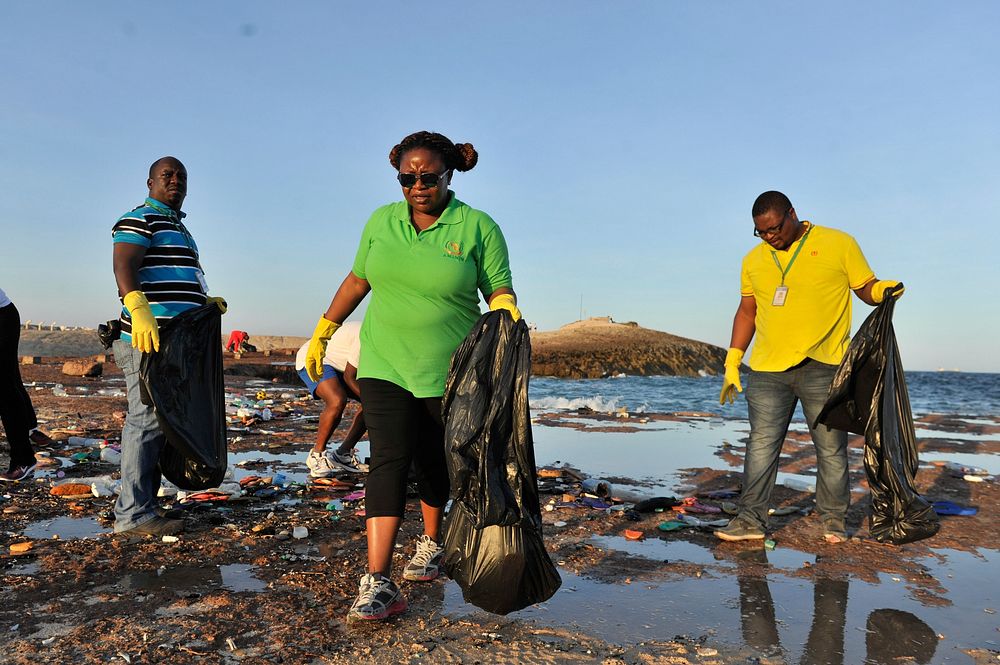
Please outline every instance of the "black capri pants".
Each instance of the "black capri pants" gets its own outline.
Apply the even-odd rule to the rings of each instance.
[[[0,308],[0,416],[10,448],[10,468],[35,465],[34,455],[29,439],[29,432],[37,426],[36,415],[29,397],[22,383],[17,356],[20,331],[20,320],[18,311],[12,303]]]
[[[408,473],[412,462],[416,474],[419,499],[430,507],[442,507],[448,502],[450,486],[444,447],[444,430],[441,412],[441,397],[418,398],[403,388],[389,381],[363,377],[358,381],[371,450],[365,497],[366,517],[404,517]]]

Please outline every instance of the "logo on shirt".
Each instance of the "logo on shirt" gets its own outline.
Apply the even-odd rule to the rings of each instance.
[[[449,256],[458,258],[462,256],[462,250],[461,243],[453,241],[446,242],[444,247],[445,253]]]
[[[817,254],[819,254],[818,250],[815,250],[811,251],[810,255],[814,257],[819,255]]]

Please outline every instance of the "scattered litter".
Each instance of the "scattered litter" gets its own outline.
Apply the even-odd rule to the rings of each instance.
[[[789,476],[779,483],[790,489],[806,492],[816,492],[815,478],[806,478],[793,476]]]
[[[662,531],[666,532],[673,531],[687,527],[688,525],[683,522],[675,520],[668,520],[660,523],[657,528]]]
[[[677,520],[694,527],[705,528],[711,528],[729,525],[729,520],[727,519],[712,520],[708,521],[697,518],[692,515],[685,513],[677,513],[676,518]]]
[[[9,547],[10,554],[18,554],[26,552],[30,550],[34,547],[34,541],[22,541],[24,542],[12,543]]]
[[[78,482],[70,482],[52,487],[50,491],[51,495],[67,499],[76,499],[93,496],[91,485]]]
[[[69,436],[66,443],[71,447],[78,447],[83,446],[96,448],[100,448],[109,444],[108,439],[94,438],[90,438],[75,436]]]
[[[943,467],[957,477],[962,477],[970,475],[975,476],[986,476],[990,475],[988,470],[983,468],[950,461],[937,460],[929,462],[934,466]]]
[[[977,514],[979,508],[968,506],[964,506],[945,500],[932,502],[932,506],[938,515],[953,516],[971,516]]]
[[[671,507],[674,511],[698,514],[718,514],[723,511],[718,507],[700,503],[695,497],[686,497],[681,500],[679,505]]]
[[[641,513],[646,512],[661,512],[666,509],[670,509],[679,504],[679,501],[673,497],[653,497],[635,503],[634,510]]]

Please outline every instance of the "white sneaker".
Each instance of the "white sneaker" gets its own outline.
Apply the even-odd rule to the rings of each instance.
[[[331,477],[336,473],[337,469],[331,462],[328,456],[314,451],[310,451],[307,458],[306,462],[310,472],[310,477],[317,478]]]
[[[367,574],[361,577],[358,596],[348,613],[348,621],[362,620],[375,621],[382,620],[405,611],[407,607],[407,602],[398,586],[388,578],[378,574]]]
[[[327,450],[327,456],[331,464],[336,468],[353,473],[367,473],[369,469],[367,465],[361,463],[356,456],[356,451],[352,450],[343,455],[337,453],[336,449],[331,448]]]
[[[416,553],[406,566],[403,573],[404,579],[411,581],[430,581],[440,576],[440,567],[444,552],[443,547],[424,533],[416,542]]]

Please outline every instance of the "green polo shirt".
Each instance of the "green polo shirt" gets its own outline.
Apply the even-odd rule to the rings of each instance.
[[[361,351],[358,377],[383,379],[399,385],[417,397],[442,396],[451,356],[480,316],[479,293],[487,295],[502,287],[512,287],[507,246],[500,228],[487,214],[469,207],[452,195],[446,209],[434,224],[419,233],[410,221],[408,203],[401,201],[378,208],[366,224],[352,270],[357,277],[367,280],[371,286],[371,298],[361,330]]]

